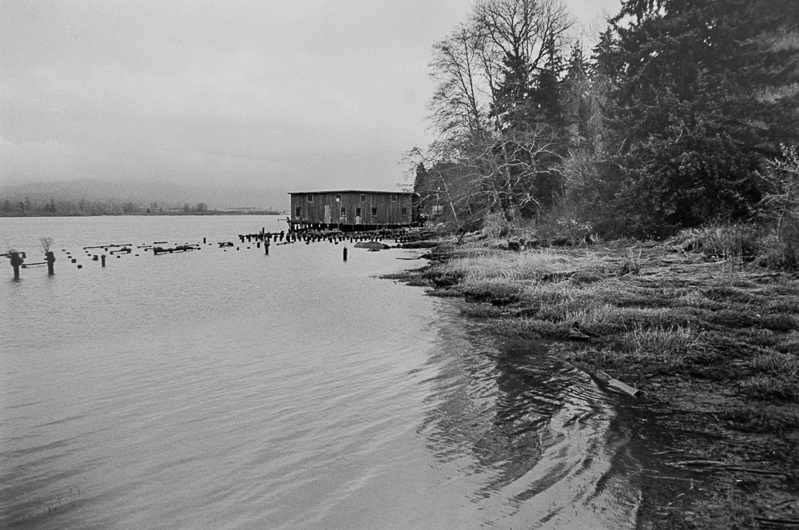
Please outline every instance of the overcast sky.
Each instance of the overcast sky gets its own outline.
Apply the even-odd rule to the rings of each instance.
[[[233,1],[95,0],[0,0],[0,184],[85,178],[113,181],[145,180],[286,190],[348,188],[393,189],[404,177],[401,155],[415,146],[426,146],[430,140],[427,104],[434,88],[428,72],[432,46],[468,18],[472,0],[271,0]],[[565,0],[577,23],[589,31],[600,28],[602,14],[616,14],[621,0]]]

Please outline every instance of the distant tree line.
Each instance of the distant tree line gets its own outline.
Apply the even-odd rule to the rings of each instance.
[[[796,146],[799,141],[799,3],[795,0],[624,0],[620,12],[610,20],[588,58],[580,42],[569,41],[570,18],[560,0],[479,0],[467,20],[433,48],[432,75],[437,84],[430,103],[437,139],[430,145],[410,152],[415,190],[422,198],[422,211],[460,228],[479,225],[489,219],[510,223],[523,221],[578,226],[609,236],[662,237],[715,222],[749,222],[774,218],[774,198],[797,190]],[[781,223],[798,222],[796,199],[779,217]]]
[[[269,209],[242,208],[222,211],[214,210],[209,210],[207,203],[201,202],[195,204],[183,203],[173,203],[153,201],[148,204],[141,204],[128,201],[114,199],[102,200],[80,200],[32,199],[25,197],[21,199],[0,199],[0,216],[88,216],[111,215],[184,214],[239,213],[278,214],[282,212]]]
[[[50,215],[67,216],[114,215],[149,214],[178,213],[202,213],[208,211],[208,205],[203,202],[192,205],[185,203],[152,202],[146,205],[117,199],[97,200],[77,199],[79,200],[33,199],[26,197],[22,199],[0,199],[0,211],[5,216],[46,216]]]

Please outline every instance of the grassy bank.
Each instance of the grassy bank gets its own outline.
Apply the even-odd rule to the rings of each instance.
[[[468,303],[463,312],[471,317],[489,319],[489,329],[505,336],[553,340],[552,351],[592,374],[607,373],[642,391],[628,406],[638,429],[632,449],[653,473],[643,486],[642,528],[799,528],[799,314],[799,274],[759,267],[736,248],[720,248],[683,239],[655,244],[627,242],[560,249],[507,251],[507,243],[493,239],[440,245],[431,255],[431,265],[410,278],[413,283],[430,286],[436,295],[463,297]]]

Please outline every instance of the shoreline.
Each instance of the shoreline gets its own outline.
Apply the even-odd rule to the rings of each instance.
[[[0,212],[0,218],[59,218],[92,217],[120,217],[124,216],[141,217],[195,216],[248,216],[252,215],[261,216],[286,216],[287,212],[279,212],[268,210],[228,210],[180,211],[173,210],[161,212],[142,212],[138,211],[134,212],[110,213],[46,213],[40,212],[28,214],[13,214]]]
[[[642,464],[641,481],[642,502],[636,527],[648,529],[687,528],[799,528],[799,360],[799,275],[753,267],[739,260],[721,258],[683,250],[672,243],[617,243],[599,246],[509,251],[502,241],[474,240],[458,245],[443,240],[427,254],[428,266],[393,277],[409,284],[428,287],[432,296],[462,297],[467,303],[463,316],[487,320],[489,332],[504,336],[550,341],[555,354],[602,382],[604,373],[639,391],[636,397],[627,396],[620,413],[633,430],[629,451]]]

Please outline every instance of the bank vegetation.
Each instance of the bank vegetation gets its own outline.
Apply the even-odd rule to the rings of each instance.
[[[557,0],[481,0],[465,21],[435,47],[431,69],[438,86],[429,103],[437,140],[409,153],[409,176],[429,226],[450,235],[430,256],[432,263],[409,280],[433,288],[436,295],[464,297],[463,312],[500,335],[551,341],[552,351],[594,375],[607,373],[642,391],[632,406],[665,466],[644,489],[643,528],[799,528],[799,242],[799,4],[791,0],[627,0],[610,20],[590,53],[572,36],[570,15]]]

